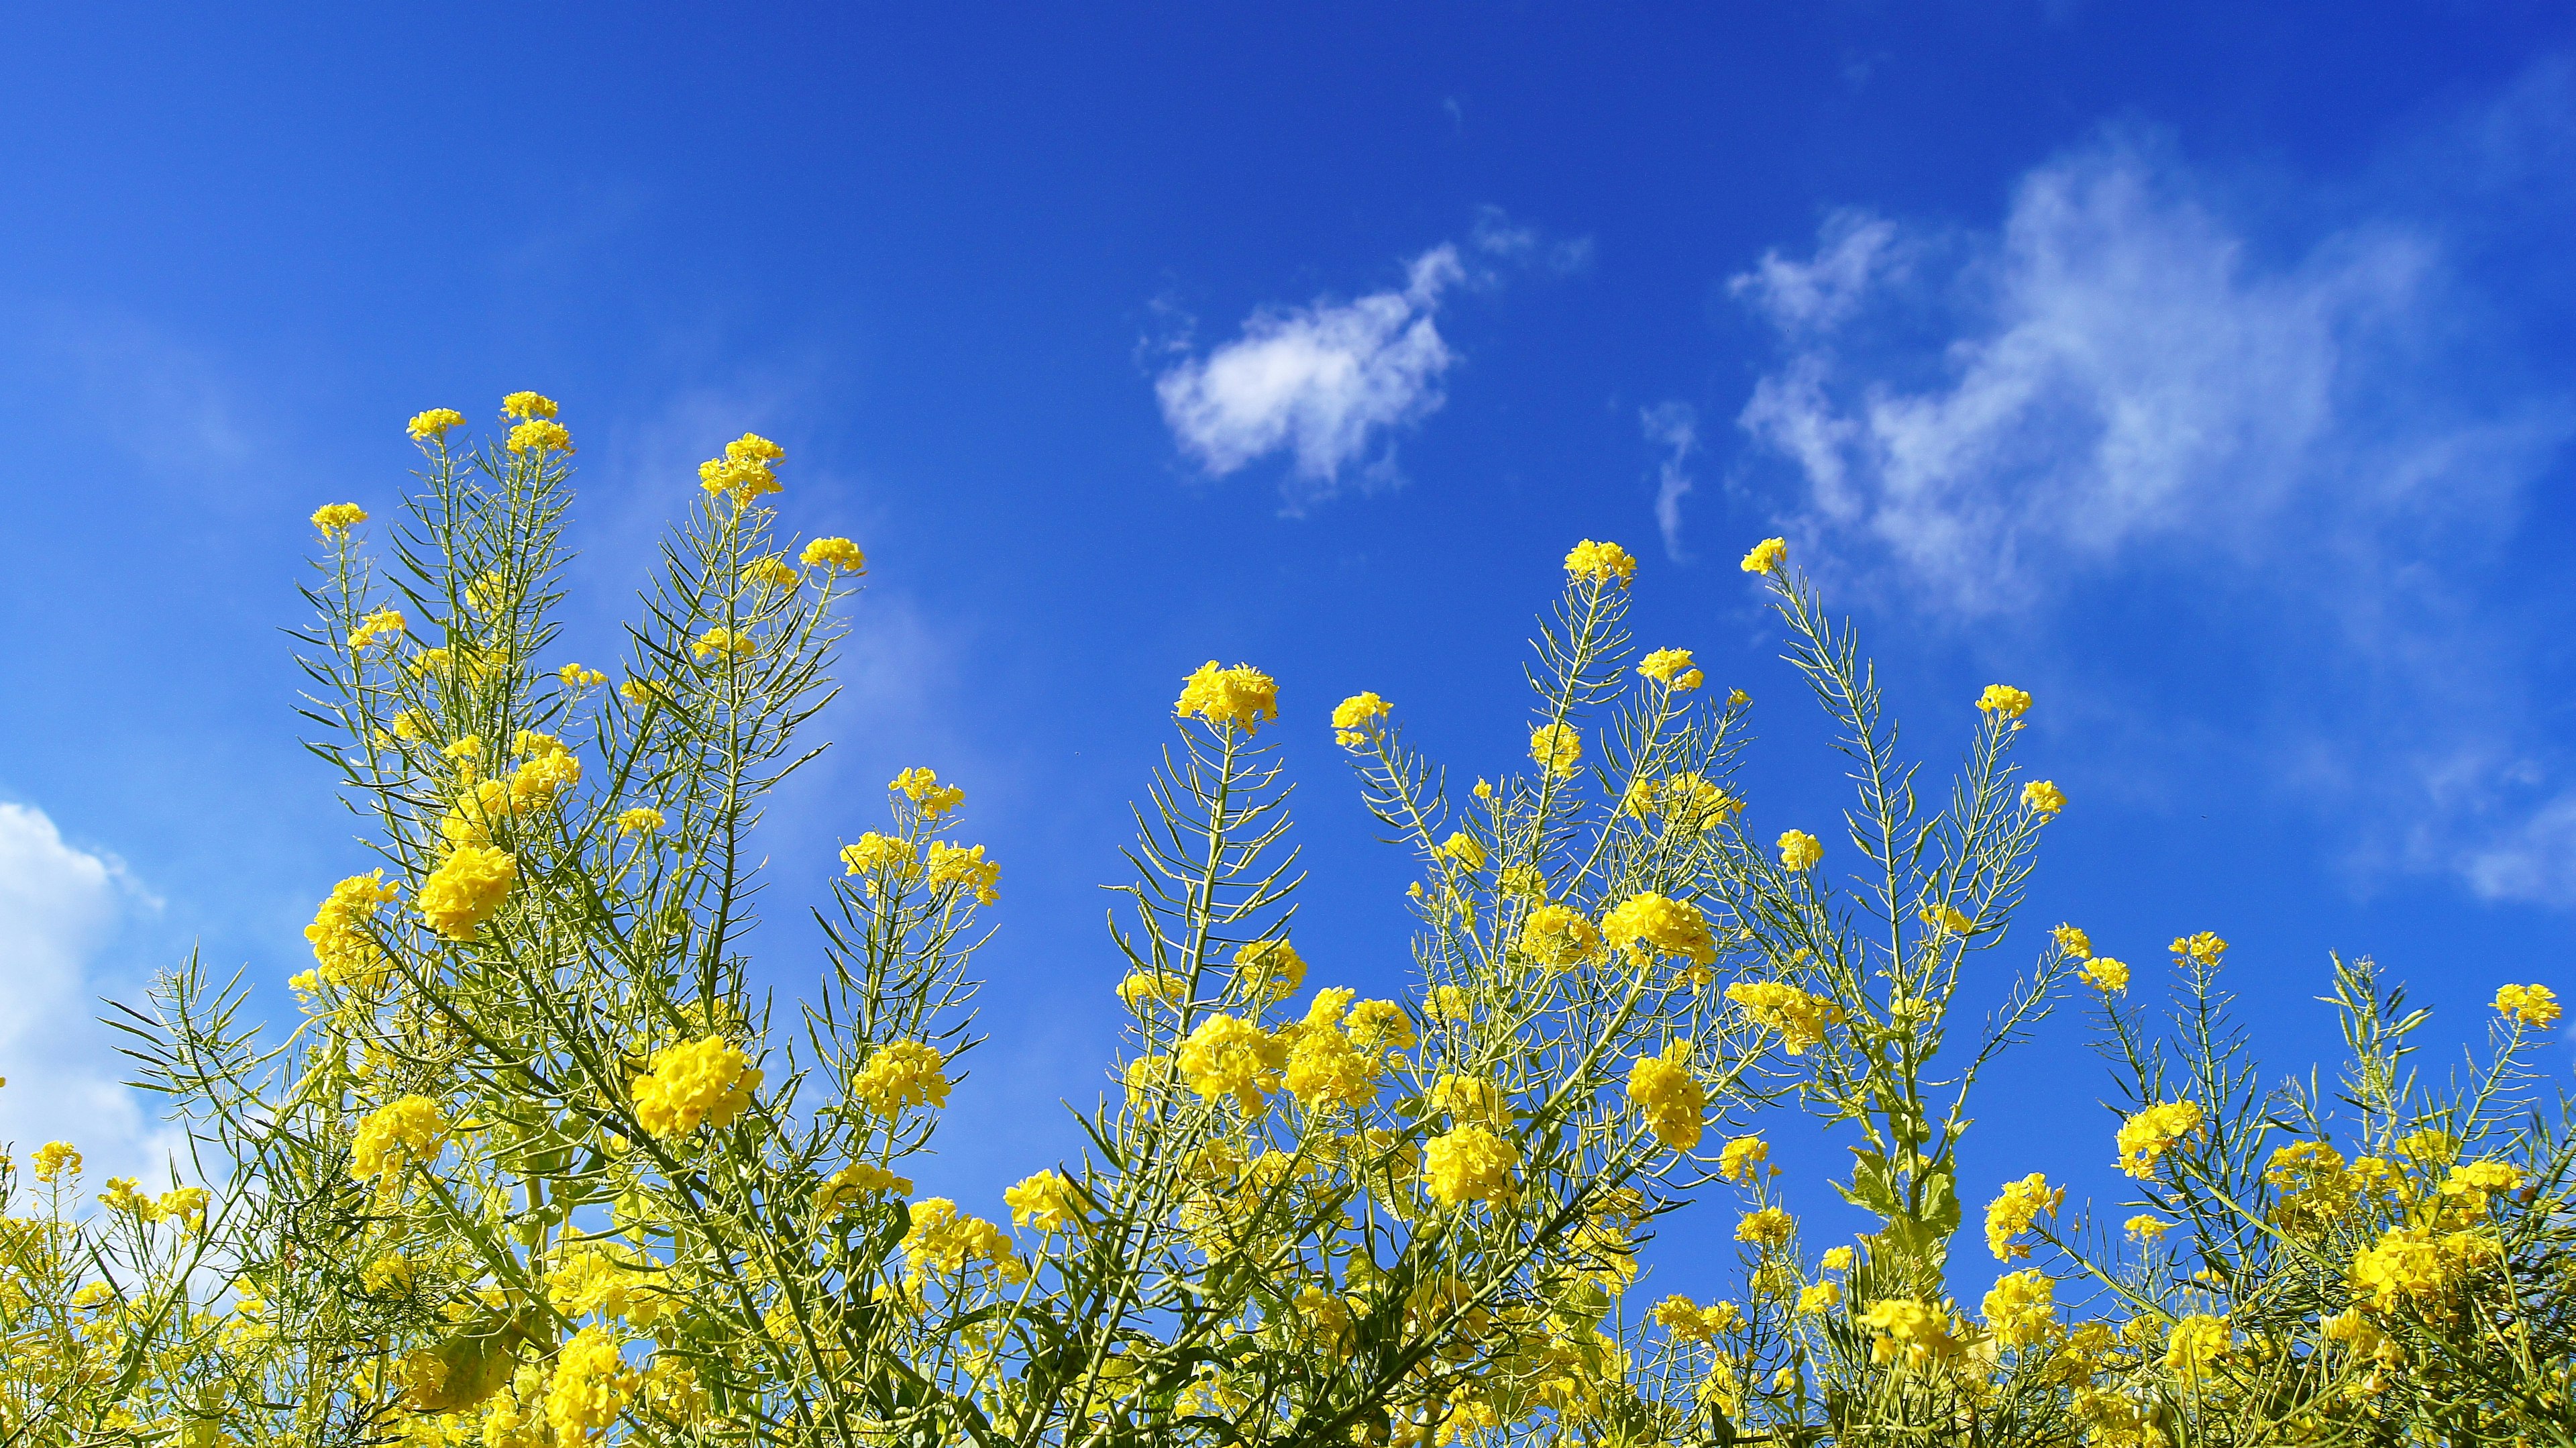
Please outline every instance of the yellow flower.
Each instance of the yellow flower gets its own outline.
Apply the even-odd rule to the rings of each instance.
[[[2150,1244],[2159,1240],[2169,1232],[2172,1224],[2150,1214],[2140,1214],[2130,1217],[2124,1224],[2124,1230],[2131,1239]]]
[[[745,581],[759,587],[782,589],[794,588],[800,581],[802,576],[780,556],[766,555],[745,566],[741,575]]]
[[[2232,1334],[2226,1318],[2194,1313],[2175,1322],[2169,1333],[2163,1364],[2188,1383],[2197,1383],[2231,1346]]]
[[[1769,1149],[1766,1141],[1757,1134],[1730,1139],[1720,1151],[1718,1174],[1726,1180],[1740,1184],[1749,1183],[1768,1159]]]
[[[1777,1206],[1761,1208],[1745,1215],[1740,1219],[1734,1235],[1737,1241],[1768,1247],[1784,1245],[1795,1229],[1794,1218],[1785,1210]]]
[[[944,1075],[945,1059],[935,1047],[919,1041],[894,1041],[876,1047],[863,1069],[852,1078],[851,1094],[879,1117],[890,1121],[910,1106],[944,1107],[953,1083]]]
[[[1690,650],[1666,649],[1649,653],[1636,668],[1640,675],[1664,684],[1678,693],[1697,689],[1703,681],[1702,672],[1694,667]]]
[[[1713,1343],[1718,1336],[1741,1325],[1742,1313],[1732,1302],[1718,1301],[1702,1309],[1685,1296],[1673,1295],[1660,1301],[1651,1313],[1652,1320],[1675,1339]]]
[[[2210,932],[2201,932],[2187,937],[2180,937],[2173,941],[2169,949],[2177,958],[2188,958],[2206,966],[2216,966],[2229,946],[2227,942]]]
[[[304,933],[314,952],[320,979],[343,989],[373,988],[392,970],[392,963],[372,935],[371,928],[378,906],[397,897],[398,889],[384,883],[382,870],[342,879],[320,905],[313,920]]]
[[[1542,966],[1561,967],[1580,963],[1599,957],[1604,942],[1600,932],[1581,912],[1563,904],[1545,904],[1530,910],[1523,921],[1517,941],[1524,952]]]
[[[1845,1018],[1840,1006],[1784,983],[1746,983],[1729,986],[1726,993],[1756,1023],[1781,1032],[1786,1053],[1795,1056],[1824,1041],[1824,1028]]]
[[[1633,577],[1636,561],[1618,544],[1584,539],[1565,556],[1564,567],[1571,578],[1597,584],[1614,582],[1624,589]]]
[[[1264,1093],[1279,1088],[1287,1053],[1287,1044],[1240,1017],[1219,1013],[1203,1019],[1181,1045],[1177,1065],[1188,1085],[1204,1101],[1232,1095],[1247,1115],[1257,1115],[1265,1108]]]
[[[864,553],[849,539],[840,537],[814,538],[802,551],[799,558],[807,567],[819,567],[856,574],[865,572]]]
[[[2030,707],[2032,699],[2028,692],[2003,684],[1991,684],[1983,691],[1976,704],[1980,710],[2004,720],[2018,720]]]
[[[2061,924],[2052,931],[2052,939],[2064,953],[2077,959],[2091,959],[2093,948],[2086,931],[2069,924]]]
[[[923,818],[935,820],[962,806],[965,796],[962,787],[940,785],[933,769],[916,766],[901,771],[888,785],[889,791],[899,793],[912,803]]]
[[[110,1177],[99,1194],[99,1203],[110,1210],[127,1212],[148,1222],[158,1214],[153,1199],[134,1190],[137,1182],[134,1178]]]
[[[847,1165],[826,1178],[817,1194],[816,1205],[819,1212],[844,1213],[863,1196],[891,1193],[908,1195],[913,1189],[913,1182],[871,1163],[859,1162]]]
[[[421,441],[442,441],[446,433],[465,424],[465,417],[453,409],[433,408],[414,415],[407,424],[408,433],[413,439]]]
[[[1424,1148],[1423,1175],[1432,1198],[1442,1206],[1454,1208],[1472,1202],[1484,1201],[1507,1207],[1518,1200],[1519,1149],[1509,1140],[1477,1125],[1462,1125],[1432,1139]]]
[[[2066,799],[2061,790],[2051,781],[2036,781],[2025,785],[2021,793],[2021,803],[2024,808],[2040,815],[2053,817],[2065,807]]]
[[[702,463],[699,472],[703,489],[710,494],[726,496],[737,509],[749,505],[763,496],[783,490],[769,464],[784,460],[784,450],[776,444],[755,434],[748,433],[726,445],[723,456]]]
[[[1950,1363],[1965,1353],[1964,1326],[1955,1315],[1927,1303],[1902,1298],[1877,1301],[1860,1317],[1861,1324],[1873,1331],[1872,1357],[1881,1364],[1901,1361],[1910,1368]]]
[[[901,886],[916,877],[920,870],[919,856],[914,845],[902,836],[889,836],[871,831],[862,834],[858,840],[842,848],[840,855],[847,875],[867,877],[866,889],[872,893],[886,885]]]
[[[1821,843],[1816,837],[1799,830],[1791,830],[1782,834],[1777,841],[1780,861],[1784,867],[1794,871],[1805,871],[1820,862],[1824,853]]]
[[[1561,723],[1533,728],[1530,738],[1530,756],[1551,778],[1570,778],[1578,772],[1582,746],[1579,733],[1570,726]]]
[[[907,1260],[906,1275],[916,1283],[932,1272],[945,1276],[958,1274],[976,1262],[1001,1263],[1011,1256],[1007,1238],[996,1225],[957,1211],[954,1201],[943,1198],[926,1198],[910,1206],[910,1225],[900,1245]]]
[[[545,1415],[555,1434],[555,1448],[576,1448],[616,1424],[641,1384],[640,1376],[625,1364],[619,1339],[604,1326],[586,1326],[558,1350],[552,1380],[545,1392]]]
[[[1455,863],[1457,867],[1469,873],[1481,871],[1487,859],[1487,851],[1471,836],[1462,830],[1454,833],[1438,847],[1438,854]]]
[[[1647,891],[1631,896],[1606,914],[1601,930],[1610,945],[1628,947],[1633,955],[1642,957],[1650,953],[1687,958],[1703,966],[1715,962],[1716,949],[1704,916],[1695,905]]]
[[[2538,1030],[2547,1030],[2559,1022],[2562,1012],[2554,994],[2548,987],[2540,985],[2507,985],[2499,988],[2493,1004],[2497,1011],[2520,1026]]]
[[[437,1103],[426,1096],[408,1095],[373,1111],[361,1124],[352,1142],[351,1174],[357,1181],[376,1180],[381,1190],[390,1192],[398,1175],[407,1167],[426,1164],[438,1155],[449,1127]]]
[[[2000,1276],[1983,1300],[1982,1309],[1989,1330],[2000,1345],[2013,1349],[2041,1345],[2055,1335],[2057,1325],[2054,1318],[2053,1281],[2045,1272],[2033,1269]]]
[[[649,1073],[631,1082],[637,1122],[656,1137],[692,1132],[702,1123],[722,1128],[748,1107],[764,1078],[762,1069],[751,1065],[740,1047],[716,1034],[659,1050],[651,1058]]]
[[[1358,747],[1365,743],[1369,732],[1377,721],[1391,715],[1392,705],[1373,692],[1364,692],[1344,699],[1332,712],[1331,722],[1336,732],[1337,743],[1346,748]]]
[[[2020,1180],[2008,1183],[1986,1211],[1985,1228],[1989,1248],[1998,1260],[2009,1261],[2029,1257],[2030,1248],[2019,1240],[2042,1215],[2054,1215],[2063,1203],[2065,1187],[2049,1188],[2043,1174],[2035,1172]]]
[[[1632,784],[1622,804],[1623,811],[1642,818],[1651,813],[1662,816],[1667,829],[1685,836],[1695,836],[1741,813],[1745,802],[1694,772],[1679,772],[1650,782],[1641,779]]]
[[[364,617],[359,626],[350,631],[347,644],[351,650],[362,650],[382,639],[400,635],[407,630],[407,620],[399,610],[388,608],[378,610]]]
[[[979,904],[997,903],[999,863],[984,859],[984,846],[963,847],[944,841],[932,841],[928,848],[928,883],[933,890],[951,887],[973,894]]]
[[[1050,1170],[1031,1175],[1005,1191],[1004,1199],[1011,1212],[1015,1224],[1035,1227],[1042,1231],[1057,1231],[1071,1227],[1080,1215],[1071,1183],[1061,1172]]]
[[[2130,969],[2124,962],[2108,957],[2094,957],[2086,962],[2080,972],[2084,979],[2105,992],[2125,992],[2130,976]]]
[[[1627,1086],[1628,1101],[1644,1118],[1648,1129],[1660,1143],[1682,1153],[1695,1149],[1703,1133],[1706,1093],[1690,1069],[1692,1052],[1687,1041],[1669,1042],[1661,1055],[1638,1057],[1633,1063]]]
[[[2125,1120],[2116,1137],[2120,1170],[2136,1179],[2153,1178],[2159,1160],[2176,1142],[2198,1130],[2204,1117],[2200,1104],[2188,1100],[2152,1105]]]
[[[605,674],[588,669],[577,663],[568,663],[556,672],[564,688],[578,690],[596,687],[606,681]]]
[[[181,1222],[194,1230],[202,1230],[209,1202],[209,1193],[203,1187],[177,1187],[162,1194],[155,1205],[156,1215],[161,1219]]]
[[[1824,1252],[1820,1259],[1820,1267],[1825,1271],[1846,1272],[1853,1266],[1855,1258],[1854,1249],[1849,1246],[1837,1246]]]
[[[481,925],[501,907],[517,877],[517,864],[513,855],[488,846],[465,843],[448,855],[424,882],[415,900],[415,907],[437,932],[451,940],[470,941],[478,938]]]
[[[1744,572],[1767,575],[1776,571],[1785,560],[1787,549],[1784,538],[1775,537],[1764,540],[1753,547],[1741,561],[1740,568]]]
[[[557,418],[559,408],[554,401],[531,391],[509,393],[502,401],[504,417],[528,420]]]
[[[721,654],[731,658],[747,657],[756,653],[759,646],[757,639],[747,630],[740,631],[720,625],[709,629],[691,644],[693,656],[702,661]]]
[[[666,824],[665,817],[656,809],[640,806],[625,810],[616,816],[615,825],[619,832],[633,834],[657,834]]]
[[[1211,659],[1186,679],[1176,704],[1176,717],[1197,716],[1212,727],[1238,727],[1253,733],[1262,721],[1277,719],[1275,680],[1246,663],[1227,670]]]
[[[519,454],[543,454],[550,451],[575,453],[568,430],[555,422],[547,420],[521,422],[511,430],[506,441],[507,450]]]
[[[1800,1315],[1815,1315],[1829,1310],[1841,1302],[1844,1288],[1837,1282],[1820,1282],[1802,1288],[1796,1301],[1795,1312]]]
[[[1919,912],[1920,919],[1937,933],[1965,935],[1974,930],[1974,921],[1946,902],[1939,905],[1927,907]]]
[[[1251,943],[1239,948],[1231,963],[1236,976],[1250,996],[1257,1000],[1282,1000],[1297,990],[1306,975],[1307,965],[1285,938]]]
[[[369,516],[364,509],[353,503],[335,503],[318,508],[310,517],[310,522],[325,535],[344,536],[354,527],[367,521]]]

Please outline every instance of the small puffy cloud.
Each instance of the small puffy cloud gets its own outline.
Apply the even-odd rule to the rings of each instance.
[[[0,1142],[14,1141],[22,1151],[52,1140],[70,1140],[85,1153],[88,1180],[100,1181],[110,1174],[161,1174],[164,1154],[133,1093],[119,1082],[116,1038],[99,1020],[101,985],[94,967],[134,895],[116,861],[68,844],[42,810],[0,802],[0,1078]]]
[[[1373,293],[1345,303],[1322,300],[1298,309],[1262,309],[1247,319],[1241,338],[1167,369],[1155,384],[1164,417],[1181,447],[1212,475],[1224,476],[1271,452],[1286,451],[1300,485],[1291,495],[1320,499],[1334,492],[1345,470],[1363,461],[1386,434],[1436,411],[1446,399],[1439,381],[1456,358],[1432,320],[1443,291],[1466,278],[1456,246],[1443,244],[1413,260],[1403,289]]]
[[[1646,441],[1669,451],[1659,466],[1654,511],[1667,556],[1675,562],[1688,561],[1681,544],[1681,499],[1692,491],[1694,481],[1684,465],[1699,446],[1697,409],[1685,402],[1672,400],[1641,410],[1640,419]]]

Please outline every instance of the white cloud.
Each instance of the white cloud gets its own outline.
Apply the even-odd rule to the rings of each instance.
[[[165,1165],[158,1133],[146,1122],[135,1094],[121,1084],[115,1034],[97,1021],[103,984],[94,969],[127,904],[137,900],[116,860],[70,846],[42,810],[0,802],[0,1077],[0,1142],[15,1141],[22,1151],[51,1140],[70,1140],[83,1150],[89,1179],[142,1172],[157,1180]]]
[[[1412,261],[1403,290],[1373,293],[1343,304],[1322,300],[1304,308],[1258,310],[1247,321],[1241,338],[1218,347],[1204,359],[1185,360],[1161,374],[1156,387],[1165,419],[1181,446],[1212,475],[1224,476],[1269,453],[1286,450],[1305,497],[1330,496],[1345,470],[1361,460],[1385,433],[1425,417],[1446,401],[1439,380],[1455,359],[1432,320],[1442,292],[1465,277],[1456,246],[1443,244]]]
[[[1693,490],[1693,480],[1683,465],[1698,448],[1698,415],[1696,409],[1686,402],[1669,401],[1641,410],[1640,421],[1646,440],[1671,451],[1659,466],[1655,513],[1667,556],[1675,562],[1688,561],[1681,545],[1680,500]]]

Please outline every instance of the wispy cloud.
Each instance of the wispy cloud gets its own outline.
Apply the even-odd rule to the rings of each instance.
[[[158,1179],[157,1131],[146,1120],[133,1093],[119,1082],[112,1033],[93,1019],[100,1014],[98,961],[127,907],[151,902],[130,886],[118,861],[68,844],[43,810],[0,802],[0,1077],[0,1143],[16,1141],[23,1150],[50,1140],[69,1140],[84,1151],[91,1178],[150,1171]]]
[[[2472,890],[2493,897],[2576,901],[2576,771],[2523,698],[2533,654],[2482,602],[2471,559],[2494,559],[2509,541],[2518,498],[2544,475],[2568,434],[2563,388],[2501,364],[2491,277],[2392,183],[2356,207],[2351,188],[2276,186],[2260,230],[2229,203],[2231,188],[2177,160],[2156,138],[2118,131],[2025,175],[1992,233],[1912,225],[1856,211],[1830,217],[1809,256],[1769,254],[1732,281],[1733,292],[1771,325],[1781,350],[1737,419],[1758,450],[1787,462],[1798,489],[1781,522],[1856,566],[1877,562],[1908,596],[1962,622],[2069,605],[2122,577],[2246,596],[2228,622],[2237,644],[2298,661],[2327,693],[2307,699],[2275,746],[2303,778],[2360,812],[2401,811],[2418,823],[2362,851],[2457,871]]]
[[[1641,410],[1640,421],[1646,440],[1669,451],[1659,466],[1654,511],[1667,555],[1674,562],[1688,561],[1681,543],[1681,499],[1693,490],[1693,479],[1683,466],[1699,447],[1697,409],[1684,401],[1667,401]]]

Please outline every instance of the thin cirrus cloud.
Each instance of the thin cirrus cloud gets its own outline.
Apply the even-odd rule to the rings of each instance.
[[[2564,386],[2515,361],[2496,323],[2518,278],[2482,244],[2421,199],[2428,164],[2486,175],[2501,196],[2523,161],[2556,153],[2565,136],[2508,135],[2492,115],[2473,118],[2362,185],[2276,188],[2270,234],[2235,220],[2228,186],[2183,163],[2157,138],[2116,130],[2023,176],[1993,232],[1917,226],[1855,210],[1828,217],[1810,256],[1766,255],[1730,283],[1779,348],[1736,420],[1753,445],[1796,480],[1781,524],[1964,624],[2076,606],[2125,580],[2242,600],[2222,627],[2316,682],[2273,745],[2317,793],[2416,822],[2355,847],[2358,855],[2455,872],[2479,896],[2576,903],[2576,768],[2528,698],[2537,644],[2502,624],[2472,565],[2502,557],[2521,503],[2556,465],[2566,436]],[[2562,126],[2565,113],[2515,98],[2508,108]]]
[[[1592,250],[1589,238],[1553,239],[1491,207],[1481,210],[1465,245],[1443,242],[1409,261],[1404,285],[1344,301],[1322,298],[1304,306],[1260,308],[1246,319],[1239,337],[1163,370],[1155,383],[1162,414],[1179,448],[1211,476],[1223,477],[1273,453],[1286,455],[1290,473],[1283,487],[1292,509],[1331,497],[1354,478],[1365,489],[1395,480],[1393,436],[1438,411],[1447,399],[1442,380],[1459,358],[1435,322],[1445,296],[1462,285],[1484,289],[1499,284],[1501,267],[1536,269],[1563,275],[1588,269]]]
[[[1675,399],[1640,410],[1640,423],[1646,440],[1668,452],[1658,467],[1654,511],[1666,556],[1677,563],[1690,561],[1681,541],[1682,523],[1681,500],[1693,491],[1694,479],[1684,466],[1699,448],[1699,417],[1695,406]]]

